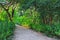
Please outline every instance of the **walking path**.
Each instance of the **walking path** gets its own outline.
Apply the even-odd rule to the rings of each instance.
[[[17,26],[15,32],[14,31],[14,36],[12,40],[55,40],[57,39],[49,38],[48,37],[43,35],[40,33],[38,33],[29,29],[22,28],[21,26],[15,25]]]

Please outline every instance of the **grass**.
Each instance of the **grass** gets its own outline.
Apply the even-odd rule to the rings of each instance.
[[[8,20],[2,21],[0,19],[0,40],[7,40],[10,36],[11,34],[12,36],[15,26],[13,22],[6,21]]]

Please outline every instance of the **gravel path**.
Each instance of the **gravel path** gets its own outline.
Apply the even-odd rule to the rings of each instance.
[[[12,40],[55,40],[57,39],[49,38],[41,34],[31,30],[23,28],[22,27],[17,25],[16,29],[14,33],[14,36]]]

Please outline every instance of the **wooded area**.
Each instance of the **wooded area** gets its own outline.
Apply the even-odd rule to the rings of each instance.
[[[15,28],[15,24],[18,24],[27,28],[33,29],[33,30],[44,33],[49,36],[52,37],[57,36],[55,37],[60,38],[60,0],[0,0],[0,36],[1,34],[0,38],[1,40],[5,40],[6,39],[7,40],[7,36],[11,35],[11,33],[12,35]],[[2,29],[1,30],[1,28],[2,28]]]

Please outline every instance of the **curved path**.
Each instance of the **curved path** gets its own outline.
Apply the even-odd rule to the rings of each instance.
[[[41,34],[31,30],[20,27],[22,26],[15,25],[17,26],[15,32],[14,31],[14,36],[12,40],[55,40],[57,39],[49,38]]]

